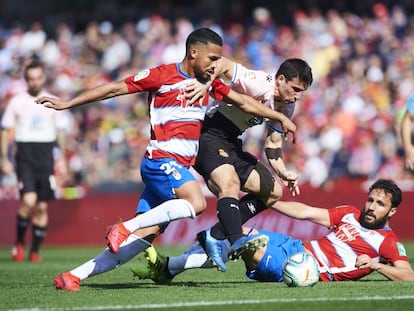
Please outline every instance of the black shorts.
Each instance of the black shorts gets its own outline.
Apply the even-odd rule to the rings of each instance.
[[[55,182],[53,174],[54,170],[53,151],[54,143],[17,143],[16,164],[16,171],[19,182],[19,189],[21,195],[28,192],[36,192],[39,201],[49,201],[55,198]]]
[[[37,172],[30,166],[20,165],[17,174],[19,182],[19,189],[21,195],[28,192],[36,192],[37,194],[38,201],[49,201],[55,198],[55,192],[54,194],[55,186],[55,182],[53,174],[46,174],[41,172]]]
[[[235,167],[235,169],[240,179],[241,185],[244,185],[248,177],[256,165],[258,160],[250,153],[243,151],[242,146],[242,142],[238,139],[230,141],[224,137],[206,132],[203,132],[200,137],[200,145],[198,154],[194,168],[204,179],[207,182],[212,171],[216,168],[224,164],[229,164]]]

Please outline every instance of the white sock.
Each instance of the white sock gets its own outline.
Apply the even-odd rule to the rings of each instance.
[[[118,267],[128,261],[147,248],[151,244],[143,239],[133,234],[131,234],[121,245],[118,252],[115,254],[113,253],[107,248],[101,253],[97,256],[74,269],[70,271],[70,273],[80,278],[81,281],[89,277],[100,274]]]
[[[169,257],[168,266],[169,272],[174,276],[184,271],[189,269],[202,268],[211,268],[213,267],[204,251],[204,250],[198,242],[196,242],[186,251],[182,255],[173,257]],[[230,248],[230,244],[228,240],[221,240],[222,252],[222,258],[225,263],[229,260],[227,255]]]
[[[193,207],[187,200],[181,199],[174,199],[165,202],[155,207],[150,210],[131,219],[127,221],[123,222],[123,224],[129,231],[133,232],[138,229],[143,228],[150,227],[161,224],[168,223],[171,221],[180,219],[185,218],[195,218],[196,214]]]

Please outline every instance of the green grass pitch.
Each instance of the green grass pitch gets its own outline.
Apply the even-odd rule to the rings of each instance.
[[[45,261],[39,265],[28,262],[16,263],[11,261],[9,248],[1,247],[0,252],[0,310],[60,311],[73,310],[234,310],[282,310],[287,311],[306,310],[356,310],[360,311],[369,310],[414,310],[414,282],[389,282],[376,272],[365,279],[355,282],[319,283],[311,288],[288,288],[284,283],[259,283],[245,279],[242,261],[228,263],[228,271],[224,273],[211,269],[199,269],[186,272],[176,277],[171,285],[156,285],[149,280],[134,279],[129,267],[138,260],[144,261],[141,255],[115,270],[93,277],[82,282],[80,292],[69,292],[55,289],[52,284],[55,275],[73,268],[99,254],[103,248],[44,248],[41,253]],[[168,254],[178,254],[185,249],[180,246],[160,249]],[[412,266],[414,262],[414,243],[405,243]]]

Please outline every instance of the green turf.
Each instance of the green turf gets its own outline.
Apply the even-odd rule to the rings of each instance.
[[[135,259],[115,270],[83,281],[80,292],[69,292],[54,289],[52,285],[54,276],[64,271],[69,270],[98,254],[102,250],[98,248],[46,248],[41,251],[45,261],[41,264],[23,263],[13,263],[10,258],[10,249],[0,248],[0,310],[31,310],[35,311],[92,310],[232,310],[236,311],[253,310],[284,310],[289,311],[302,310],[356,310],[360,311],[369,310],[414,310],[414,282],[388,282],[380,274],[374,274],[363,280],[355,282],[320,283],[312,288],[288,288],[285,284],[262,283],[246,280],[241,262],[232,262],[228,264],[228,271],[224,273],[211,269],[188,271],[176,277],[171,285],[155,285],[151,281],[134,279],[129,269],[130,265],[140,259]],[[414,259],[414,244],[406,244],[409,257]],[[162,249],[167,253],[178,254],[183,248]]]

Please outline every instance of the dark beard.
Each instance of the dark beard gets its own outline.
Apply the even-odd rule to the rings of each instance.
[[[201,83],[204,84],[210,81],[210,76],[206,77],[208,78],[198,77],[197,76],[197,80]]]
[[[384,216],[384,217],[379,219],[375,218],[376,219],[372,222],[366,222],[365,219],[366,212],[362,212],[360,215],[360,217],[359,221],[362,226],[368,229],[378,229],[383,228],[387,220],[388,215]]]
[[[28,92],[32,97],[38,97],[38,96],[40,93],[42,89],[28,89],[27,93]]]
[[[204,77],[204,72],[200,71],[196,68],[195,67],[194,72],[196,78],[199,82],[204,84],[210,81],[211,77],[210,76]]]

